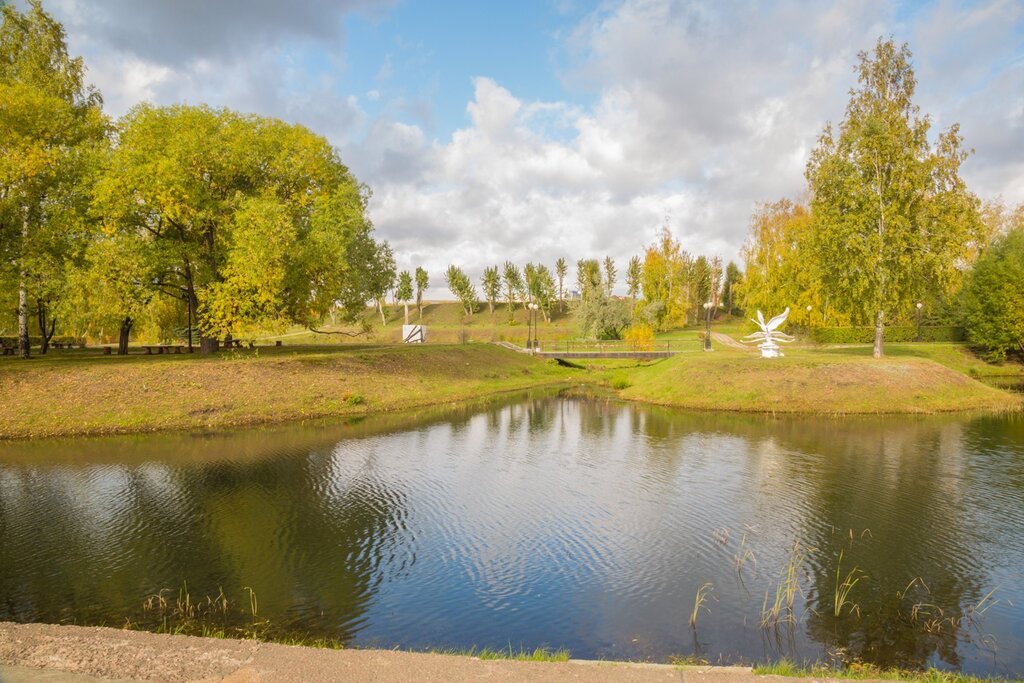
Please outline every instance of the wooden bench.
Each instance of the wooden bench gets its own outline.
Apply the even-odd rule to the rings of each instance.
[[[154,355],[154,348],[157,354],[161,355],[165,353],[169,354],[172,353],[181,354],[184,347],[184,345],[178,345],[159,344],[155,345],[145,345],[141,346],[146,350],[146,355]]]

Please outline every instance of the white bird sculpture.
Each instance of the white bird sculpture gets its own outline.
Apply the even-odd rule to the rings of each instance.
[[[756,320],[750,319],[762,329],[743,338],[742,341],[746,343],[754,343],[759,342],[758,347],[763,358],[775,358],[784,356],[777,342],[790,343],[796,338],[776,330],[786,321],[790,310],[787,306],[784,312],[765,322],[762,312],[758,310]]]

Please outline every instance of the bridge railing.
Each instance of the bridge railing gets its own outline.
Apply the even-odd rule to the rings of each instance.
[[[657,340],[650,342],[633,342],[622,340],[540,340],[538,349],[544,352],[582,353],[635,352],[676,352],[697,350],[700,346],[700,339],[689,339]]]

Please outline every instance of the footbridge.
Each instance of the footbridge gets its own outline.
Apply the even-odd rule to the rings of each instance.
[[[636,345],[620,341],[575,341],[541,342],[533,350],[507,342],[495,342],[500,346],[517,352],[530,354],[538,357],[567,360],[582,359],[619,359],[650,360],[668,358],[682,352],[699,350],[701,341],[697,340],[672,340]]]

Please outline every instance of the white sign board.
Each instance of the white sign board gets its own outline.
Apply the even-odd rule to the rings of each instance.
[[[421,325],[403,325],[402,328],[403,343],[425,343],[426,339],[426,328]]]

